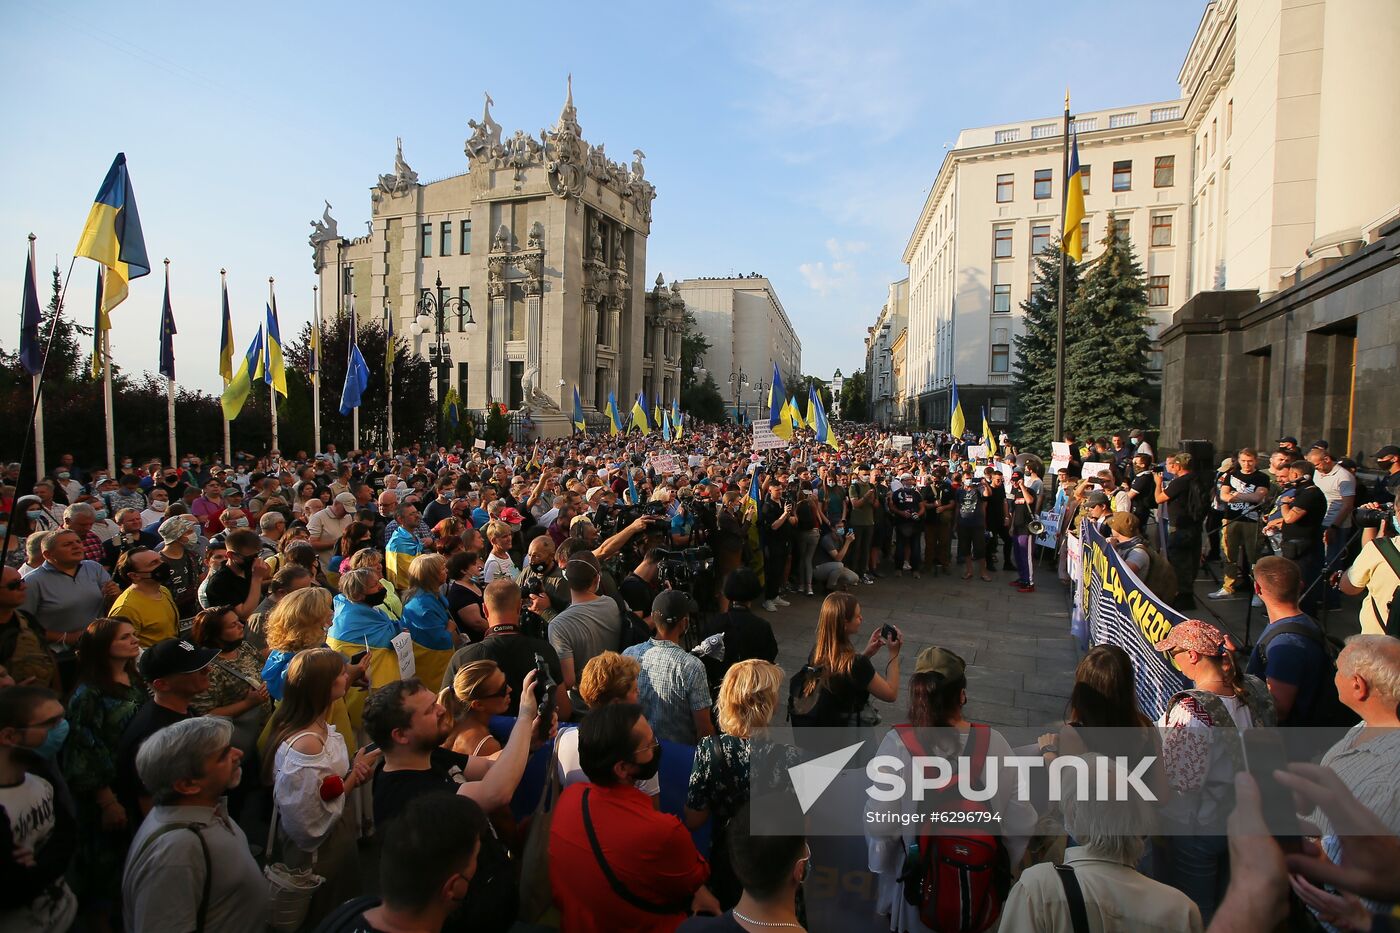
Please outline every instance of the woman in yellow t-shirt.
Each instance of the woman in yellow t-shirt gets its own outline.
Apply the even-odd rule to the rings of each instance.
[[[158,552],[144,547],[136,547],[122,553],[116,563],[116,579],[127,585],[109,610],[108,616],[125,619],[133,625],[139,642],[143,649],[178,634],[178,609],[170,591],[162,584],[169,581],[171,571]]]

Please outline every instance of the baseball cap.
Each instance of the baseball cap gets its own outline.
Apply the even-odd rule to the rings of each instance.
[[[1137,517],[1130,512],[1120,511],[1113,514],[1109,520],[1109,527],[1114,533],[1126,537],[1131,537],[1137,535],[1139,531],[1139,523]]]
[[[652,606],[652,614],[660,617],[671,624],[700,611],[698,605],[688,594],[678,590],[663,590],[654,600]]]
[[[964,660],[956,654],[944,648],[933,646],[923,650],[916,656],[914,674],[935,673],[940,675],[945,682],[965,676],[966,666]]]
[[[192,642],[182,638],[168,638],[156,643],[142,653],[138,661],[139,672],[147,682],[173,675],[196,672],[208,667],[219,653],[216,649],[199,647]]]
[[[507,507],[502,510],[499,517],[500,521],[504,522],[511,525],[519,525],[523,523],[523,517],[519,511],[511,507]]]
[[[1109,497],[1103,492],[1096,491],[1089,494],[1086,500],[1086,506],[1091,507],[1098,506],[1109,507],[1111,504]]]
[[[593,521],[586,515],[577,515],[572,518],[569,527],[571,529],[581,524],[593,525]]]
[[[343,492],[335,496],[334,503],[341,505],[345,510],[354,511],[358,509],[358,502],[356,498],[352,493],[347,492]]]
[[[237,487],[229,487],[222,490],[222,496],[226,498],[235,496],[242,497],[243,493],[241,489]]]
[[[592,487],[586,492],[584,497],[586,501],[590,503],[604,491],[603,487],[600,486],[596,487]]]
[[[1173,649],[1190,650],[1206,656],[1215,656],[1223,654],[1226,642],[1225,635],[1217,628],[1201,620],[1188,619],[1172,627],[1167,636],[1154,645],[1156,651],[1169,651]]]
[[[1285,436],[1278,439],[1277,443],[1284,445],[1297,446],[1298,444],[1297,438],[1292,436]]]
[[[1400,447],[1393,445],[1387,445],[1382,447],[1376,452],[1375,456],[1376,460],[1385,457],[1395,457],[1400,458]]]

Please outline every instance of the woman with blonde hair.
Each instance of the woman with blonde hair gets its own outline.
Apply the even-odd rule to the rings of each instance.
[[[351,760],[346,741],[332,721],[335,703],[345,698],[352,672],[339,652],[324,647],[298,652],[288,667],[283,697],[268,726],[269,745],[276,753],[264,757],[264,780],[273,786],[275,833],[274,846],[289,869],[310,866],[325,879],[313,898],[306,922],[311,928],[332,909],[357,893],[360,882],[355,820],[345,805],[348,793],[371,780],[382,751],[361,749]]]
[[[516,579],[519,575],[519,569],[515,564],[510,552],[510,548],[513,541],[514,528],[505,522],[494,520],[487,523],[482,532],[492,549],[486,560],[483,573],[484,585],[488,585],[498,578]]]
[[[503,747],[490,733],[489,724],[492,716],[507,715],[510,703],[511,689],[505,674],[494,660],[478,660],[469,663],[457,671],[451,685],[440,692],[439,701],[452,717],[452,730],[442,746],[452,751],[473,757],[482,756],[493,759]]]
[[[728,670],[721,685],[718,703],[720,733],[703,737],[696,749],[685,806],[685,823],[694,830],[712,818],[712,868],[709,886],[726,910],[737,902],[743,890],[732,869],[727,842],[729,822],[750,799],[751,777],[787,775],[787,768],[798,763],[797,751],[788,746],[773,745],[764,738],[769,724],[779,705],[779,696],[784,677],[782,669],[766,661],[754,659],[739,662]],[[755,768],[753,758],[760,755],[760,764]]]
[[[383,585],[386,595],[383,603],[377,608],[395,621],[400,621],[403,611],[403,602],[394,585],[384,573],[384,558],[380,552],[371,548],[361,550],[352,555],[341,567],[341,573],[359,569],[367,569],[375,572]]]
[[[417,675],[424,683],[441,684],[456,646],[457,629],[450,616],[448,605],[441,592],[447,580],[447,559],[439,554],[423,554],[414,558],[409,567],[408,574],[412,587],[404,604],[402,621],[412,640]]]
[[[894,702],[898,693],[900,651],[902,647],[902,634],[892,625],[893,637],[886,636],[883,625],[873,630],[863,651],[858,654],[850,639],[859,632],[863,620],[859,603],[853,594],[839,592],[829,594],[823,602],[818,621],[816,643],[807,663],[817,674],[807,679],[799,695],[802,699],[818,692],[824,693],[812,706],[819,719],[805,724],[822,726],[872,725],[879,721],[873,715],[864,713],[870,696],[885,702]],[[883,675],[876,673],[871,659],[882,647],[887,649],[889,658]]]

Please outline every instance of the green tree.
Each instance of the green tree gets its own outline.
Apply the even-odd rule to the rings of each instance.
[[[498,448],[503,447],[509,439],[509,425],[500,403],[489,403],[486,422],[483,435],[489,445]]]
[[[1030,295],[1021,303],[1023,332],[1015,336],[1016,355],[1013,376],[1014,393],[1011,415],[1011,432],[1018,447],[1048,454],[1053,437],[1056,340],[1059,285],[1060,243],[1058,239],[1035,256],[1035,279]],[[1068,360],[1069,335],[1075,300],[1079,290],[1079,265],[1069,262],[1066,269],[1066,343]]]
[[[1109,233],[1102,242],[1103,250],[1085,276],[1073,304],[1073,333],[1066,336],[1066,425],[1083,436],[1104,434],[1147,422],[1149,385],[1147,367],[1149,348],[1146,280],[1128,239],[1114,235],[1114,215],[1109,212]]]
[[[864,422],[869,420],[869,400],[866,376],[863,370],[857,370],[844,379],[841,396],[841,416],[844,421]]]
[[[681,345],[681,385],[682,393],[696,385],[696,372],[711,344],[699,328],[693,313],[687,308],[683,314],[683,327]]]
[[[682,389],[681,406],[685,414],[704,422],[713,423],[723,423],[726,419],[726,407],[712,374],[707,372],[703,382],[697,383],[692,376],[690,385]]]

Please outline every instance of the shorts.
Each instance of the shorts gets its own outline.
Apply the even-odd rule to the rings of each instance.
[[[986,555],[986,529],[982,524],[971,525],[959,524],[957,529],[958,557],[960,561],[969,559],[978,560],[984,559]]]

